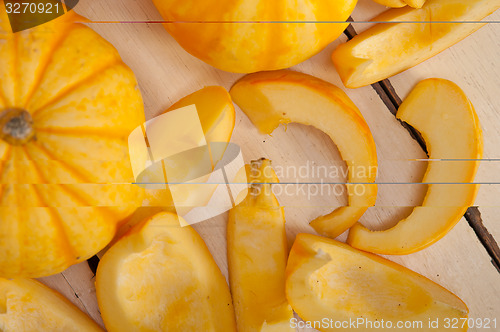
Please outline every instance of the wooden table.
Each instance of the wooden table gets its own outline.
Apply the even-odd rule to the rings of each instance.
[[[349,31],[316,56],[293,68],[328,81],[344,89],[361,111],[369,125],[376,141],[380,165],[378,182],[419,182],[425,170],[425,162],[410,162],[426,156],[422,149],[394,117],[398,99],[403,99],[417,82],[428,77],[439,77],[449,79],[460,85],[475,106],[483,128],[485,148],[484,158],[477,177],[477,182],[500,183],[500,162],[490,159],[500,159],[500,66],[497,59],[500,52],[500,23],[490,23],[468,38],[437,56],[405,72],[372,86],[351,90],[344,88],[330,60],[331,51],[351,35],[369,27],[368,23],[356,23]],[[158,23],[142,23],[141,21],[162,20],[150,0],[81,0],[75,11],[95,21],[89,25],[112,43],[119,51],[125,61],[135,72],[144,97],[146,117],[151,118],[182,97],[207,85],[220,85],[228,89],[242,75],[222,72],[187,54]],[[452,231],[436,244],[417,253],[405,256],[392,256],[388,258],[426,276],[454,292],[467,303],[472,318],[497,318],[500,325],[500,272],[493,259],[499,252],[494,239],[500,239],[500,203],[500,185],[482,185],[476,203],[482,216],[482,222],[476,218],[462,219]],[[261,157],[272,159],[274,167],[300,166],[310,162],[320,165],[339,164],[341,159],[335,146],[326,135],[313,128],[295,124],[276,130],[272,137],[261,135],[238,108],[232,141],[240,145],[246,162]],[[366,212],[361,221],[371,227],[388,227],[409,214],[412,206],[417,205],[422,201],[426,188],[421,185],[388,185],[380,185],[377,206]],[[95,296],[94,273],[85,262],[72,267],[60,274],[41,279],[44,283],[59,291],[103,326]],[[298,232],[314,233],[307,221],[346,202],[345,197],[311,197],[278,197],[286,212],[288,237],[290,245]],[[225,234],[226,214],[194,225],[204,239],[223,273],[227,275]],[[355,21],[365,21],[386,9],[370,0],[361,0],[352,16]],[[500,11],[488,18],[489,21],[500,20]],[[132,21],[135,23],[105,23],[101,21]],[[345,234],[338,238],[345,239]]]

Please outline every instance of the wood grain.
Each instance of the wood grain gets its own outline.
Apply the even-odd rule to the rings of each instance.
[[[104,327],[96,299],[94,281],[94,275],[88,266],[87,262],[83,262],[73,266],[61,273],[56,275],[38,279],[44,284],[56,290],[62,294],[67,298],[81,310],[88,315],[101,326]]]

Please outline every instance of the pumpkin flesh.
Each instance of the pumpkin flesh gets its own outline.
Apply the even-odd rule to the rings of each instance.
[[[295,312],[304,320],[310,322],[335,322],[315,327],[322,331],[373,331],[385,330],[410,331],[449,331],[445,323],[445,319],[464,321],[468,314],[468,309],[464,302],[454,294],[423,276],[400,265],[378,256],[358,250],[338,241],[310,234],[298,234],[291,249],[286,270],[286,292],[288,300]],[[438,327],[428,328],[429,321],[439,321]],[[457,326],[457,331],[467,331],[467,324]],[[412,322],[411,326],[397,326],[398,322]],[[340,328],[336,323],[342,323]]]
[[[244,200],[229,212],[227,231],[227,248],[229,279],[235,310],[238,331],[242,332],[265,331],[296,331],[290,327],[290,321],[293,317],[293,312],[285,297],[285,270],[288,248],[285,230],[285,222],[284,211],[271,190],[272,183],[276,185],[279,181],[271,165],[271,161],[266,159],[252,161],[247,170],[247,177],[251,185],[250,191]]]
[[[137,225],[107,251],[100,261],[96,276],[96,291],[98,303],[106,327],[109,332],[144,331],[236,331],[234,315],[230,292],[226,280],[217,266],[203,240],[191,226],[180,226],[187,222],[173,213],[161,212]]]
[[[102,332],[103,330],[85,314],[79,310],[65,298],[53,290],[34,280],[28,279],[15,279],[11,280],[0,278],[0,330],[6,332],[31,331],[79,332]]]
[[[415,207],[410,215],[391,228],[381,231],[371,231],[358,222],[351,228],[347,242],[355,248],[381,254],[409,254],[426,248],[445,236],[462,218],[469,206],[473,205],[479,186],[474,181],[483,154],[483,140],[480,122],[472,104],[462,90],[455,84],[445,79],[427,79],[418,83],[401,105],[397,113],[397,118],[411,125],[421,133],[426,143],[429,154],[428,166],[422,182],[427,184],[427,191],[421,206]]]
[[[348,176],[347,192],[349,205],[336,208],[333,212],[315,219],[309,224],[320,234],[334,238],[338,236],[355,224],[368,208],[375,204],[377,193],[377,186],[375,182],[377,170],[377,157],[375,143],[368,125],[359,110],[344,92],[334,85],[309,75],[288,70],[264,72],[247,75],[241,79],[231,88],[230,93],[234,101],[251,120],[261,133],[270,134],[281,124],[287,124],[293,122],[312,126],[326,133],[337,146],[342,157],[350,169]]]

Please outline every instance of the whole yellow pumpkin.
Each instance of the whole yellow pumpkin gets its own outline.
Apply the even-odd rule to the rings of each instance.
[[[205,1],[189,0],[153,0],[160,13],[168,23],[164,24],[166,29],[186,51],[205,62],[217,68],[231,72],[246,73],[287,68],[306,60],[320,51],[339,36],[347,26],[345,22],[356,5],[357,0],[229,0],[209,0]]]
[[[69,266],[92,256],[104,247],[113,237],[118,223],[133,212],[142,201],[143,190],[135,186],[128,154],[127,138],[131,131],[144,122],[143,103],[134,74],[122,61],[117,51],[94,31],[83,24],[75,23],[84,19],[71,11],[55,20],[32,29],[16,33],[11,32],[3,1],[0,2],[0,277],[40,277],[60,272]]]

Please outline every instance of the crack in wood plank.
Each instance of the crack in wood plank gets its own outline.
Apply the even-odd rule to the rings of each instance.
[[[481,214],[478,207],[471,207],[465,212],[465,217],[469,224],[472,228],[482,244],[486,249],[488,253],[492,258],[492,263],[500,273],[500,252],[498,249],[498,245],[491,233],[487,229],[483,224]]]
[[[396,94],[392,85],[388,80],[385,80],[372,84],[372,86],[389,110],[395,117],[397,112],[397,111],[402,102],[398,95]],[[407,123],[397,119],[402,126],[409,132],[411,137],[418,142],[419,145],[428,157],[428,152],[425,141],[422,136],[420,132]]]
[[[87,260],[87,263],[91,271],[94,275],[95,277],[97,269],[97,268],[100,261],[99,257],[96,255],[93,256]]]
[[[70,287],[76,297],[76,298],[82,305],[84,309],[85,307],[86,314],[90,317],[91,317],[90,312],[86,305],[82,300],[76,291],[73,287],[72,285],[64,274],[64,272],[61,273],[61,274],[64,279]]]
[[[479,240],[491,258],[491,262],[500,274],[500,249],[496,241],[483,223],[480,211],[478,207],[469,207],[464,215],[465,218],[470,226],[474,231]],[[371,85],[389,110],[395,116],[402,102],[388,78],[386,79]],[[403,127],[407,129],[413,139],[415,139],[424,152],[428,155],[426,144],[421,134],[414,128],[405,122],[399,121]],[[357,35],[357,33],[351,23],[344,32],[349,41]],[[350,22],[355,22],[350,16],[348,20]]]

